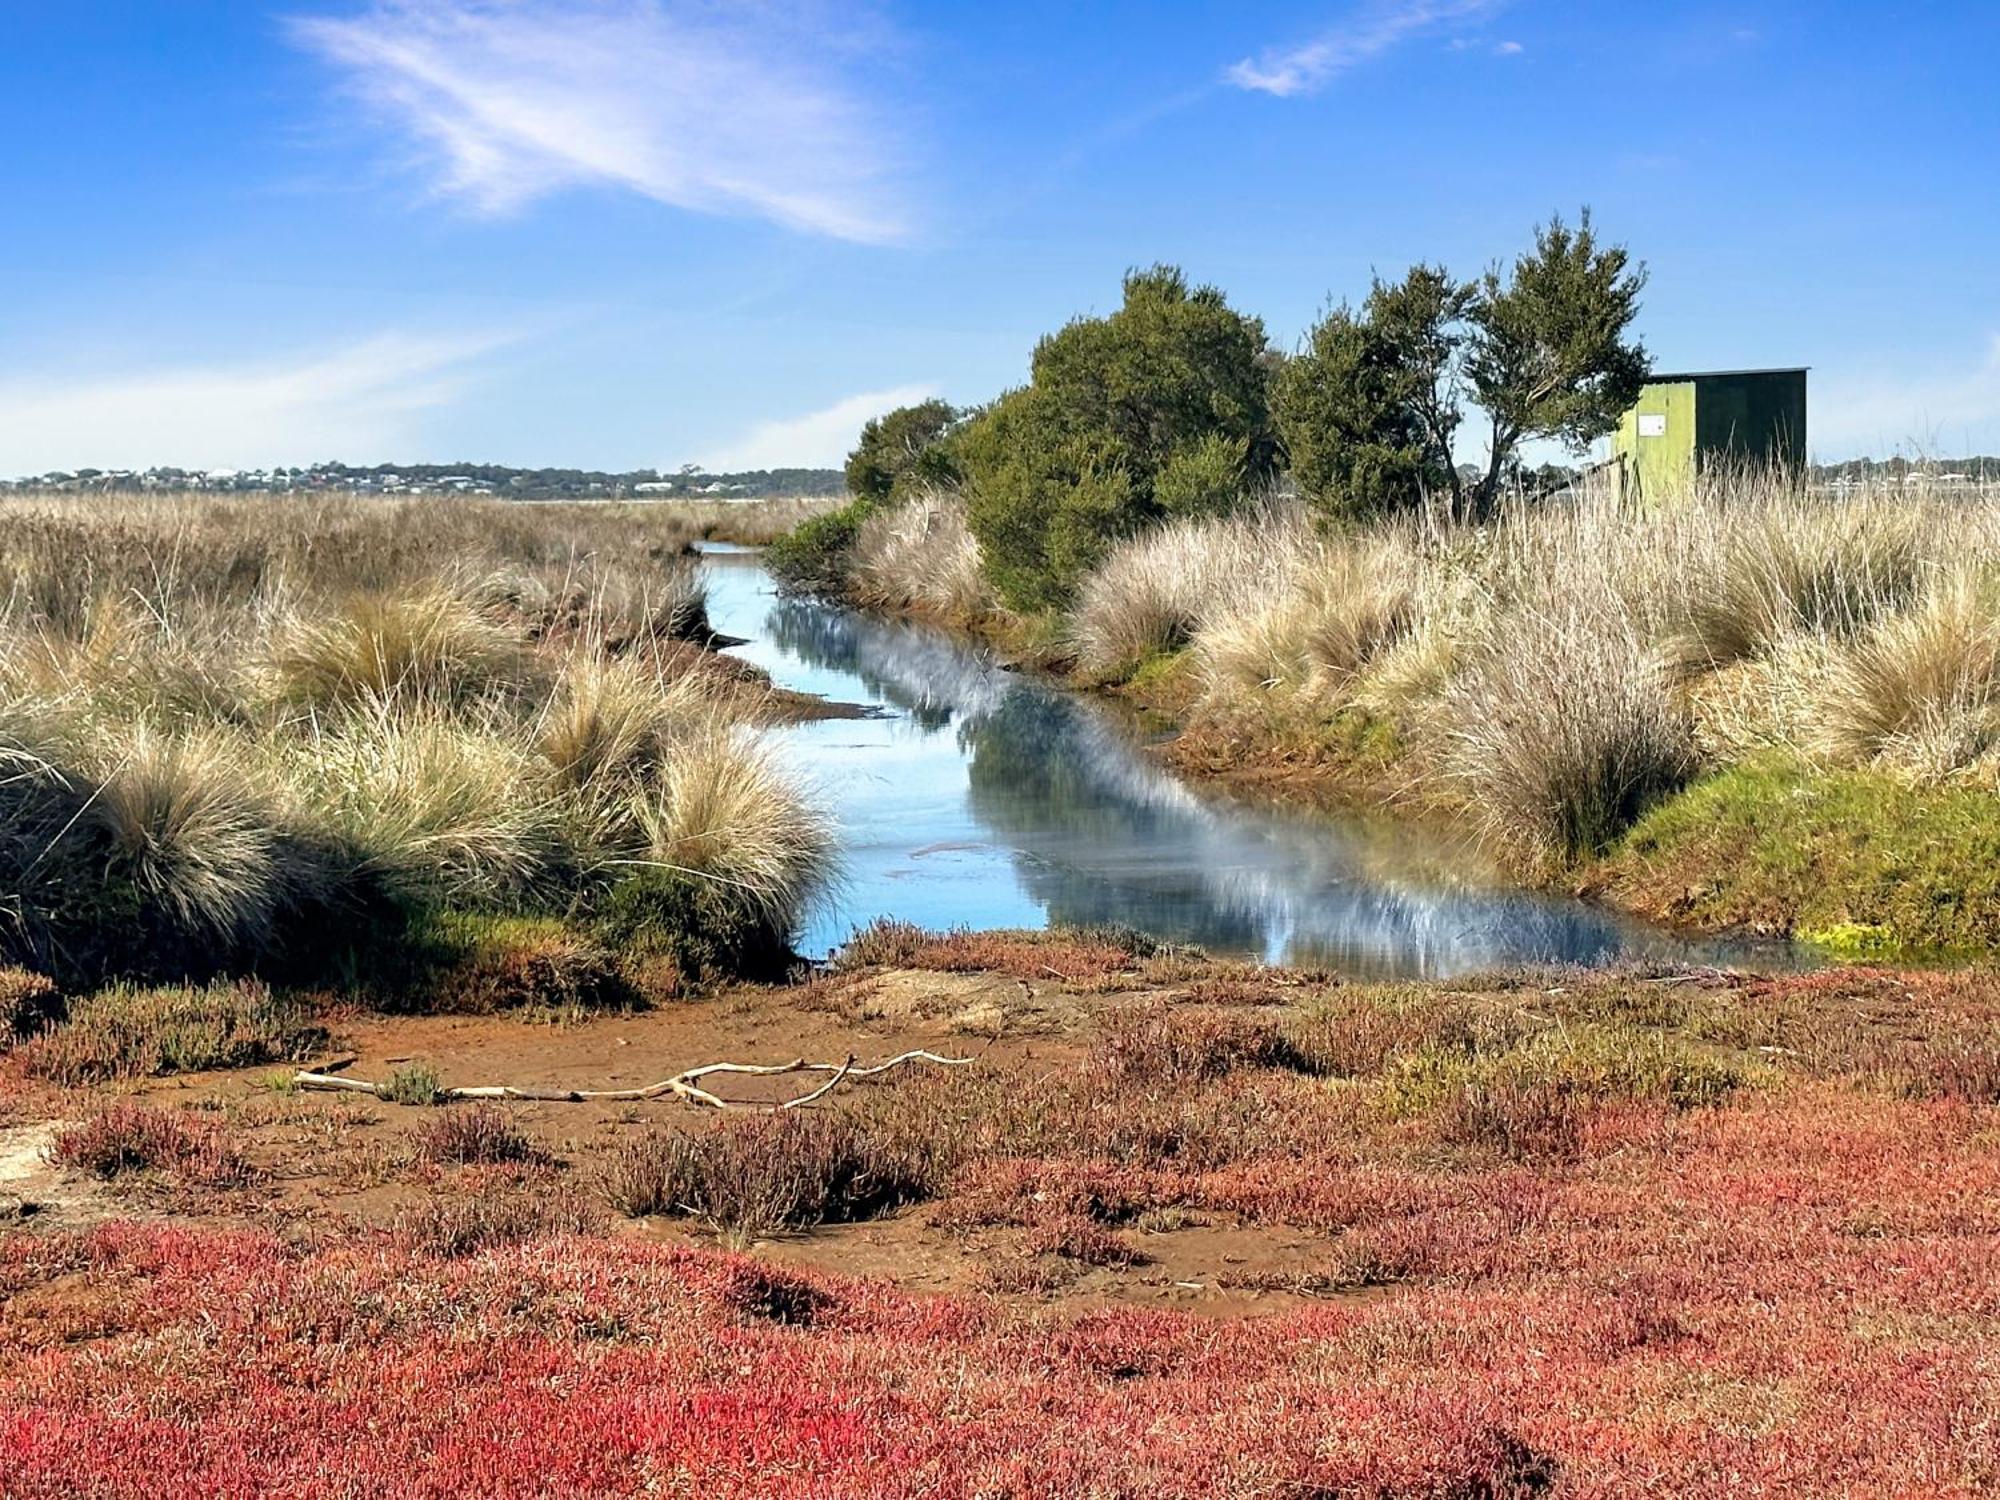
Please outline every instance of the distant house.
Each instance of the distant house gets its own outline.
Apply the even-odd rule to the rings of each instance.
[[[1702,474],[1729,467],[1802,473],[1806,462],[1807,408],[1807,368],[1797,368],[1655,374],[1649,378],[1632,408],[1625,413],[1615,438],[1615,460],[1622,491],[1628,498],[1643,499],[1671,494]]]

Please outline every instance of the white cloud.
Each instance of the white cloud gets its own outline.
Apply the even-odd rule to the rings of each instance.
[[[1497,44],[1493,49],[1494,54],[1498,56],[1518,56],[1524,54],[1525,48],[1522,43],[1512,40],[1506,40]]]
[[[898,239],[906,227],[889,180],[894,166],[888,137],[839,66],[880,44],[866,17],[831,28],[765,0],[379,0],[357,17],[304,17],[290,23],[295,39],[343,69],[364,101],[412,133],[442,194],[463,198],[484,212],[504,213],[557,190],[580,185],[614,185],[689,211],[765,218],[798,229],[869,243]]]
[[[1378,0],[1357,10],[1342,24],[1301,46],[1268,49],[1254,59],[1246,59],[1227,69],[1226,79],[1237,87],[1287,97],[1314,92],[1341,74],[1389,51],[1402,42],[1449,22],[1466,20],[1496,9],[1501,0]]]
[[[421,415],[453,401],[470,378],[469,362],[506,341],[492,336],[449,338],[386,334],[333,350],[274,360],[125,372],[70,382],[17,379],[0,382],[0,474],[18,475],[79,468],[259,467],[340,458],[366,463],[407,452],[419,433]]]
[[[1897,453],[1951,456],[2000,450],[2000,333],[1990,336],[1982,360],[1957,370],[1909,378],[1878,375],[1829,374],[1812,380],[1808,419],[1810,445],[1816,454],[1831,459],[1860,455],[1887,456]]]
[[[865,422],[888,411],[935,397],[937,389],[929,385],[910,385],[850,396],[826,408],[799,417],[762,422],[734,442],[699,459],[701,467],[710,472],[735,472],[782,467],[839,467],[853,447]]]

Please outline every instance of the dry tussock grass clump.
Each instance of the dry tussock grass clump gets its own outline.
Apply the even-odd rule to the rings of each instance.
[[[671,861],[692,878],[755,893],[764,944],[780,950],[805,902],[824,880],[831,847],[815,813],[753,738],[735,731],[746,695],[708,691],[704,653],[678,637],[705,634],[691,540],[729,517],[660,507],[516,506],[476,502],[188,498],[0,500],[0,899],[10,914],[0,953],[87,988],[110,977],[198,977],[318,953],[337,970],[343,941],[397,910],[418,919],[441,909],[590,912],[636,863]]]
[[[526,663],[524,635],[481,612],[471,601],[444,587],[431,587],[413,591],[356,594],[325,611],[294,617],[281,627],[272,652],[272,667],[284,695],[318,710],[361,701],[457,700],[515,684]]]
[[[668,678],[642,662],[583,654],[567,664],[556,691],[536,726],[536,745],[552,769],[558,785],[570,789],[621,789],[654,776],[672,744],[705,721],[713,721],[716,711],[699,682],[687,677]]]
[[[822,893],[833,866],[835,848],[830,824],[806,799],[793,774],[762,741],[739,729],[715,729],[680,748],[663,766],[655,793],[633,804],[644,843],[644,858],[674,874],[691,876],[727,891],[742,911],[775,933],[791,932]]]
[[[1268,581],[1274,560],[1303,545],[1306,524],[1296,511],[1265,515],[1173,521],[1121,543],[1085,582],[1070,627],[1083,668],[1105,676],[1127,672],[1150,657],[1186,647],[1206,622],[1223,623],[1251,606]]]
[[[967,525],[964,500],[955,494],[931,493],[868,515],[861,523],[846,556],[846,587],[851,597],[869,607],[921,614],[963,626],[998,615],[999,600],[983,571],[979,546]]]
[[[1783,477],[1717,473],[1635,512],[1601,491],[1508,509],[1492,523],[1423,529],[1401,520],[1312,537],[1270,516],[1201,532],[1171,528],[1127,544],[1101,574],[1084,639],[1104,639],[1107,658],[1191,627],[1190,650],[1210,718],[1279,718],[1292,746],[1299,732],[1319,735],[1342,756],[1394,756],[1403,791],[1478,811],[1494,841],[1532,864],[1575,859],[1605,847],[1651,801],[1681,786],[1700,765],[1781,749],[1928,778],[1987,772],[1995,740],[1991,570],[2000,562],[2000,506],[1909,488],[1834,498],[1803,493]],[[1231,607],[1204,616],[1181,606],[1181,593],[1130,588],[1143,562],[1167,557],[1197,534],[1228,541],[1248,571]]]
[[[1987,758],[2000,740],[2000,592],[1992,575],[1983,569],[1956,568],[1936,578],[1909,609],[1883,619],[1834,657],[1820,687],[1816,746],[1827,754],[1847,764],[1890,763],[1931,779],[1970,768]]]
[[[405,900],[438,906],[508,904],[519,901],[556,870],[564,852],[565,806],[545,793],[545,778],[530,748],[493,719],[468,722],[442,705],[424,705],[402,713],[379,703],[353,711],[302,745],[297,775],[317,806],[319,824],[334,838],[355,871]]]
[[[1219,711],[1281,709],[1334,710],[1354,700],[1370,667],[1412,636],[1419,619],[1418,576],[1409,538],[1394,530],[1377,535],[1331,537],[1288,548],[1286,534],[1254,537],[1254,545],[1277,548],[1276,583],[1233,612],[1220,615],[1194,636],[1195,661],[1208,706]]]
[[[280,813],[273,791],[261,782],[243,734],[206,725],[177,735],[142,720],[92,746],[77,762],[94,784],[86,810],[69,837],[90,845],[103,864],[108,884],[120,886],[130,903],[161,912],[176,929],[230,946],[267,939],[276,914],[310,874],[299,861],[286,858]]]
[[[1535,860],[1569,861],[1601,852],[1649,806],[1685,786],[1698,765],[1692,719],[1671,688],[1665,661],[1615,605],[1572,596],[1555,597],[1546,608],[1503,616],[1452,686],[1445,706],[1448,739],[1445,766],[1493,841]]]
[[[1846,640],[1914,596],[1925,561],[1951,546],[1941,530],[1950,523],[1927,504],[1864,498],[1832,505],[1756,478],[1708,483],[1642,532],[1666,532],[1671,540],[1656,556],[1672,568],[1650,582],[1667,603],[1675,665],[1686,676],[1763,656],[1793,633]]]

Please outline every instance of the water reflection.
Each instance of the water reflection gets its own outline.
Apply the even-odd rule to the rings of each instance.
[[[1475,854],[1390,820],[1276,813],[1196,793],[1152,761],[1124,722],[1097,704],[1009,673],[940,631],[777,595],[752,554],[711,557],[711,614],[721,631],[748,639],[739,650],[787,686],[885,710],[879,719],[801,725],[786,736],[839,815],[850,870],[839,899],[807,935],[807,952],[822,953],[873,916],[894,915],[935,927],[1117,922],[1216,951],[1325,966],[1368,976],[1440,976],[1496,965],[1552,961],[1597,963],[1640,958],[1705,962],[1783,962],[1782,949],[1679,939],[1582,902],[1508,888]]]

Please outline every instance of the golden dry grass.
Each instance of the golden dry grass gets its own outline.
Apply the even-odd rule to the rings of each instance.
[[[826,841],[799,838],[819,817],[736,722],[744,695],[715,689],[682,638],[701,629],[702,578],[688,545],[718,518],[676,507],[524,506],[464,500],[24,498],[0,501],[0,897],[0,949],[33,965],[95,977],[116,971],[171,974],[257,962],[301,925],[334,929],[381,905],[572,909],[646,851],[661,806],[685,822],[673,789],[694,774],[722,782],[735,755],[737,811],[709,832],[707,863],[759,870],[768,912],[796,910],[823,875]],[[781,831],[792,841],[772,854],[730,845]],[[761,795],[785,804],[752,817],[745,806]]]

